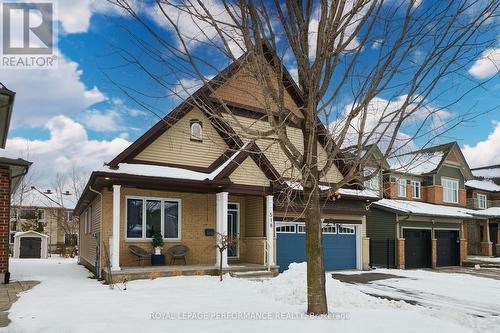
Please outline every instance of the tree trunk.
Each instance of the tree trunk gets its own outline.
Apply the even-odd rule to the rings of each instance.
[[[223,250],[220,250],[219,248],[220,262],[220,281],[223,281],[223,270],[222,272],[223,266],[222,262],[223,258]]]
[[[319,173],[317,162],[317,146],[318,142],[315,117],[313,115],[312,119],[305,119],[305,125],[303,129],[304,139],[304,158],[310,155],[309,162],[305,162],[303,167],[302,178],[304,193],[304,200],[306,204],[305,211],[306,238],[307,278],[308,314],[317,315],[327,314],[328,312],[325,285],[325,278],[322,239],[322,230],[320,206]]]

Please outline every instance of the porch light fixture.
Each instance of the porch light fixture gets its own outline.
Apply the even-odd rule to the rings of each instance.
[[[8,89],[0,82],[0,148],[5,148],[10,122],[14,101],[15,96],[15,92]]]

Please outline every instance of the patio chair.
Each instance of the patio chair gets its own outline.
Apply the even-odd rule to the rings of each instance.
[[[170,264],[174,264],[177,259],[180,259],[184,261],[184,264],[186,264],[186,257],[188,250],[187,246],[183,245],[177,245],[172,247],[168,250],[168,254],[172,255],[171,256]]]
[[[128,248],[129,252],[136,256],[138,261],[139,265],[144,266],[144,261],[146,260],[150,260],[151,256],[151,254],[142,248],[138,247],[139,246],[130,245]]]

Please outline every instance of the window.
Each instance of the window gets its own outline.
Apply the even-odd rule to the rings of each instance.
[[[181,208],[181,201],[177,199],[143,198],[129,197],[126,201],[127,202],[126,213],[126,239],[151,239],[156,232],[160,232],[165,240],[180,240]]]
[[[367,177],[371,175],[372,177],[364,182],[364,186],[365,188],[370,190],[379,191],[380,189],[379,175],[378,174],[374,174],[375,169],[369,168],[365,168],[363,171],[363,177]]]
[[[295,233],[296,231],[296,227],[297,226],[288,224],[289,225],[281,225],[276,227],[276,233]]]
[[[338,233],[341,234],[355,234],[355,227],[351,226],[341,225],[339,225],[339,228]]]
[[[421,197],[421,183],[422,182],[413,180],[411,183],[412,185],[412,197],[418,199],[422,198]]]
[[[196,141],[202,141],[203,139],[203,132],[202,123],[198,120],[191,120],[190,124],[191,140]]]
[[[487,196],[483,194],[477,194],[477,198],[478,206],[479,209],[486,209],[487,207]]]
[[[406,185],[407,183],[405,179],[398,179],[397,182],[398,188],[397,193],[399,197],[406,197],[407,195],[407,189]]]
[[[34,219],[43,220],[44,218],[44,212],[43,210],[31,209],[21,209],[19,218],[21,219],[25,219],[34,220]]]
[[[458,203],[458,201],[459,181],[455,179],[445,178],[441,178],[441,181],[443,189],[443,201],[449,203]]]
[[[334,224],[324,224],[322,227],[322,233],[325,234],[336,234],[336,225]]]
[[[306,229],[305,225],[301,224],[297,225],[297,232],[302,234],[306,233]]]
[[[65,218],[67,222],[71,222],[73,219],[73,212],[72,210],[69,210],[65,211]]]

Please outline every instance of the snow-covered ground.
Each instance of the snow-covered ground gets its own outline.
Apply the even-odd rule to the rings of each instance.
[[[467,256],[468,261],[469,260],[476,261],[480,261],[494,263],[500,263],[500,257],[494,257],[476,256]]]
[[[471,314],[469,310],[458,304],[470,304],[500,311],[500,281],[464,275],[416,271],[387,271],[392,274],[403,275],[407,278],[378,281],[376,285],[407,289],[412,293],[426,293],[445,303],[457,303],[456,307],[411,305],[402,301],[392,301],[367,295],[362,290],[363,285],[355,285],[338,282],[328,275],[327,288],[329,308],[333,315],[328,318],[317,319],[305,316],[306,302],[305,264],[292,264],[290,270],[273,279],[262,281],[251,281],[227,277],[221,284],[216,277],[176,277],[128,282],[127,290],[112,289],[88,277],[88,271],[71,259],[52,258],[47,260],[33,259],[11,259],[12,278],[20,280],[38,280],[42,282],[31,290],[22,294],[19,300],[12,306],[9,316],[13,323],[2,331],[11,332],[131,332],[138,331],[185,332],[348,332],[421,332],[426,331],[443,332],[500,331],[500,317],[489,315],[482,317]]]

